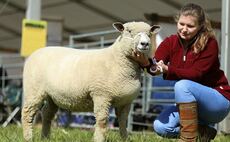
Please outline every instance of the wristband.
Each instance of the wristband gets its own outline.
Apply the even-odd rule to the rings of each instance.
[[[142,68],[147,68],[147,69],[151,67],[153,65],[150,63],[146,66],[142,66]]]

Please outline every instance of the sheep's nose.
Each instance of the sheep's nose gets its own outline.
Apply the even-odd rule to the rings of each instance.
[[[141,45],[146,47],[147,46],[150,44],[147,42],[141,42]]]

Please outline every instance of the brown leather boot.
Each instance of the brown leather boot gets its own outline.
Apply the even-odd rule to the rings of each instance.
[[[198,125],[198,129],[199,133],[198,140],[201,142],[209,142],[214,139],[217,133],[216,129],[208,126],[206,125]]]
[[[196,102],[192,102],[190,103],[179,103],[178,105],[179,109],[180,121],[180,137],[179,142],[196,142],[198,135],[198,119],[197,108],[197,104]]]

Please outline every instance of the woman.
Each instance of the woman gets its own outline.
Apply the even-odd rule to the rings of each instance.
[[[182,7],[176,19],[177,25],[177,34],[167,37],[159,46],[155,54],[156,64],[155,64],[141,53],[134,51],[133,54],[134,58],[142,67],[147,69],[150,74],[155,75],[163,73],[164,79],[171,80],[177,80],[177,81],[174,87],[175,95],[175,99],[177,106],[174,106],[162,112],[155,120],[153,125],[156,133],[165,137],[180,137],[180,141],[192,142],[198,139],[202,141],[209,141],[214,138],[216,134],[216,130],[210,126],[223,120],[227,115],[230,109],[230,88],[227,79],[222,70],[220,70],[220,65],[218,57],[218,45],[209,21],[208,21],[203,9],[198,5],[189,3]]]

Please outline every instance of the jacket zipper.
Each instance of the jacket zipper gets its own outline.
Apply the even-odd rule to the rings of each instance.
[[[183,53],[183,62],[187,61],[186,60],[186,56],[188,48],[184,48]]]

